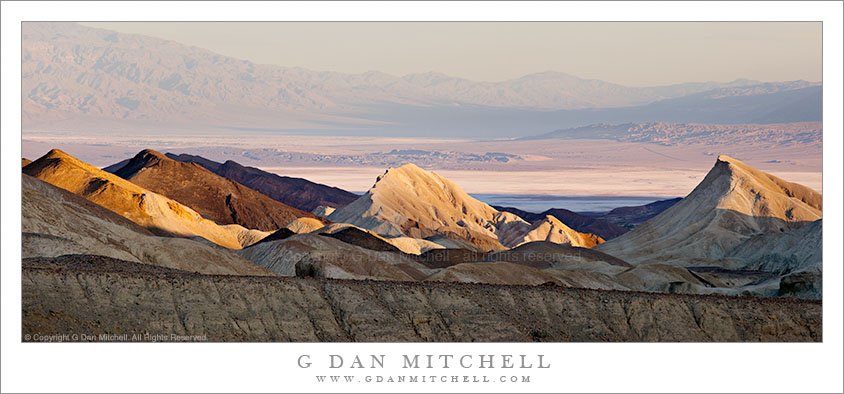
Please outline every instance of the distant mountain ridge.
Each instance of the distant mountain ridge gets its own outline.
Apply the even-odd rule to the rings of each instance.
[[[694,144],[744,143],[779,145],[797,145],[822,144],[823,128],[822,122],[807,122],[783,124],[709,124],[658,122],[648,122],[646,123],[625,123],[621,124],[599,123],[578,127],[558,130],[541,135],[519,138],[523,140],[548,139],[604,139],[622,142],[643,142],[669,146]]]
[[[447,109],[464,106],[547,111],[571,111],[636,107],[638,112],[654,109],[642,106],[656,105],[655,110],[677,112],[687,107],[692,108],[703,100],[721,100],[753,96],[768,96],[819,87],[818,83],[799,81],[768,83],[746,80],[727,82],[688,83],[654,87],[628,87],[601,81],[584,79],[558,72],[543,72],[497,83],[477,82],[436,73],[414,74],[400,77],[377,72],[346,74],[257,64],[224,56],[202,49],[146,36],[125,34],[68,23],[27,22],[23,24],[22,51],[23,125],[56,126],[87,120],[101,124],[106,120],[126,124],[141,122],[165,123],[172,127],[207,126],[305,128],[333,125],[377,126],[390,120],[382,107],[391,105],[413,110],[426,107]],[[769,116],[780,116],[785,109],[771,104]],[[668,105],[661,102],[681,99],[687,100]],[[787,118],[806,116],[797,114]]]

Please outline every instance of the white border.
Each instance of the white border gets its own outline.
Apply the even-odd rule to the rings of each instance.
[[[324,391],[347,390],[384,392],[393,391],[482,391],[587,392],[628,391],[673,392],[683,391],[842,392],[842,215],[842,71],[842,2],[640,2],[554,3],[550,2],[512,3],[508,2],[406,3],[362,2],[311,3],[229,2],[51,2],[2,2],[2,174],[2,362],[2,392],[81,391],[89,392],[136,391]],[[20,126],[20,20],[268,20],[722,20],[747,21],[777,20],[824,21],[824,166],[826,201],[824,241],[824,342],[820,344],[340,344],[109,344],[20,344],[20,196],[19,192]],[[547,354],[554,367],[548,372],[533,372],[533,385],[452,386],[434,385],[309,385],[295,365],[296,354],[325,354],[330,352],[399,354],[408,352],[461,354],[476,353]]]

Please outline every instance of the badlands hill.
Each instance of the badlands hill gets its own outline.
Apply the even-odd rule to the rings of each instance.
[[[614,280],[612,276],[596,272],[548,269],[538,269],[527,266],[504,262],[486,262],[484,263],[463,263],[448,267],[425,279],[429,282],[449,282],[536,286],[540,285],[612,290],[631,290]]]
[[[407,237],[383,237],[369,230],[345,223],[334,223],[327,225],[310,218],[302,218],[292,222],[286,227],[271,234],[258,242],[264,242],[273,240],[284,239],[296,234],[308,234],[324,236],[340,240],[345,243],[376,251],[389,252],[407,255],[418,256],[428,251],[436,249],[443,249],[447,247],[429,240]],[[304,220],[312,223],[302,224]]]
[[[266,236],[269,232],[247,229],[239,225],[219,225],[212,221],[204,218],[194,210],[173,200],[132,183],[122,178],[89,165],[55,148],[42,157],[22,169],[24,173],[79,195],[116,213],[158,234],[188,237],[199,236],[224,247],[237,249],[255,242]]]
[[[49,258],[72,254],[96,255],[152,265],[208,274],[249,275],[272,275],[270,272],[236,255],[227,249],[206,245],[189,239],[154,236],[151,232],[114,212],[74,194],[24,174],[22,180],[22,258],[41,257]]]
[[[323,206],[319,206],[313,210],[311,211],[316,215],[322,217],[327,217],[337,209],[333,207]]]
[[[613,256],[589,248],[575,247],[547,241],[537,241],[524,244],[506,251],[498,252],[484,257],[478,261],[501,262],[508,262],[543,269],[551,268],[573,270],[586,270],[609,273],[618,273],[633,267],[626,262]]]
[[[539,220],[543,220],[549,215],[554,217],[566,225],[579,232],[590,233],[607,240],[614,238],[623,234],[629,229],[609,222],[603,218],[584,215],[565,209],[550,209],[540,213],[534,213],[510,207],[493,206],[496,210],[510,212],[530,222],[535,222]]]
[[[221,163],[209,160],[199,156],[184,154],[177,155],[167,152],[166,156],[177,161],[189,163],[195,163],[216,174],[239,183],[255,190],[279,202],[301,210],[310,212],[320,207],[328,207],[335,208],[347,205],[359,197],[355,194],[338,188],[316,183],[300,178],[281,176],[252,167],[243,166],[231,160]]]
[[[296,209],[274,200],[237,182],[217,175],[197,164],[180,162],[169,158],[158,152],[147,149],[140,152],[124,166],[112,173],[137,185],[175,200],[193,209],[204,217],[221,224],[238,224],[246,228],[268,231],[274,231],[299,218],[318,218],[313,214]]]
[[[600,245],[596,249],[623,259],[633,264],[658,263],[682,266],[706,266],[731,255],[735,249],[745,242],[761,235],[783,233],[798,229],[822,218],[822,195],[809,188],[789,182],[755,169],[735,159],[725,156],[719,156],[715,165],[702,182],[685,198],[667,210],[622,236]],[[733,261],[728,265],[735,270],[759,266],[753,260],[741,262]],[[813,247],[809,244],[800,244],[800,248]],[[775,265],[788,264],[783,260]]]
[[[348,243],[334,237],[322,234],[296,234],[283,239],[261,242],[239,251],[240,255],[256,264],[281,275],[290,276],[347,279],[387,280],[400,281],[417,281],[429,276],[433,271],[409,257],[395,251],[378,251]]]
[[[616,278],[617,274],[627,271],[631,266],[625,262],[612,256],[586,248],[575,247],[547,241],[536,241],[526,243],[512,249],[483,256],[473,256],[475,260],[469,260],[450,265],[424,280],[429,281],[506,284],[515,285],[553,285],[567,287],[619,290],[630,290],[638,288],[628,287]]]
[[[789,231],[755,235],[735,248],[723,259],[719,261],[719,266],[732,269],[744,269],[778,273],[786,273],[807,270],[821,270],[822,260],[822,220],[820,219],[803,227]]]
[[[391,168],[378,178],[370,190],[354,202],[333,212],[327,219],[335,222],[352,224],[389,237],[405,236],[420,238],[443,236],[468,242],[481,251],[502,250],[525,241],[527,236],[532,239],[547,238],[555,231],[554,238],[580,246],[593,245],[598,241],[588,236],[575,235],[571,229],[566,230],[570,237],[562,237],[563,225],[557,221],[552,225],[534,227],[528,222],[509,212],[501,212],[471,197],[453,182],[433,172],[425,171],[412,163],[396,168]],[[546,229],[549,234],[539,234]]]
[[[553,216],[547,215],[546,217],[533,223],[528,229],[522,232],[513,232],[501,235],[499,239],[502,244],[510,246],[518,246],[529,242],[538,241],[547,241],[558,244],[573,245],[590,248],[604,242],[603,239],[593,234],[586,234],[580,233],[570,228]]]

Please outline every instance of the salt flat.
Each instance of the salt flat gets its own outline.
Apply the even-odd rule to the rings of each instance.
[[[822,143],[780,145],[757,140],[750,143],[690,144],[671,146],[639,142],[622,142],[604,139],[486,140],[403,138],[302,136],[281,135],[264,132],[245,132],[229,135],[213,132],[171,135],[165,132],[138,134],[86,135],[64,132],[26,132],[22,144],[23,157],[37,158],[53,148],[59,148],[86,162],[103,167],[134,156],[138,151],[148,148],[163,152],[194,154],[219,162],[230,160],[287,176],[299,177],[352,191],[363,192],[388,168],[413,163],[453,180],[470,193],[588,195],[659,196],[685,196],[701,180],[720,154],[738,158],[754,167],[822,192]]]
[[[435,171],[443,176],[454,181],[469,193],[506,194],[538,194],[584,196],[607,195],[673,197],[686,195],[702,180],[706,172],[687,170],[663,170],[657,171],[645,168],[605,168],[599,169],[533,171],[477,171],[441,170]],[[287,176],[299,177],[357,192],[368,190],[385,169],[372,167],[264,167],[263,170]],[[771,173],[787,180],[808,186],[820,192],[822,191],[822,174],[813,172],[774,172]]]

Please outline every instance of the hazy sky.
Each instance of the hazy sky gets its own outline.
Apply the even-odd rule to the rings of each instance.
[[[672,22],[668,23],[632,22],[403,22],[98,22],[85,25],[164,38],[208,49],[218,53],[258,63],[301,67],[314,70],[357,73],[375,70],[397,75],[434,71],[478,81],[499,81],[550,70],[632,86],[648,86],[697,81],[727,81],[744,78],[766,81],[797,80],[821,81],[822,58],[821,22]]]

